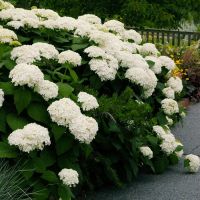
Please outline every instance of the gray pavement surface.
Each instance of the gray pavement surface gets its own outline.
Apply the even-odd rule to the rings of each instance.
[[[183,164],[183,160],[178,165],[174,167],[170,167],[164,174],[160,175],[152,175],[142,174],[131,184],[122,189],[116,188],[107,188],[96,192],[86,199],[89,200],[200,200],[200,172],[193,174],[189,174],[184,171]],[[200,103],[191,106],[188,111],[188,115],[184,118],[183,122],[179,124],[174,128],[172,132],[181,140],[184,145],[185,154],[189,154],[191,153],[195,154],[200,155]]]

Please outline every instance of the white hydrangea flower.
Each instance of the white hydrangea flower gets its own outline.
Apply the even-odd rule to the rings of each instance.
[[[47,102],[50,99],[54,98],[58,96],[58,86],[54,83],[50,81],[46,80],[42,80],[44,81],[39,82],[39,84],[34,88],[36,92],[43,96],[43,97]]]
[[[134,30],[126,30],[125,32],[124,30],[123,36],[122,36],[125,41],[130,41],[131,40],[135,42],[136,44],[140,44],[142,42],[142,38],[140,34]]]
[[[25,26],[24,25],[24,23],[20,21],[11,21],[6,24],[11,27],[12,27],[17,30],[21,27]]]
[[[98,129],[98,124],[94,118],[85,116],[86,115],[79,115],[73,119],[69,125],[69,129],[71,133],[72,134],[74,135],[76,139],[83,143],[89,144],[95,137],[97,133]]]
[[[81,16],[80,17],[79,15],[78,20],[82,20],[87,22],[91,24],[101,24],[101,19],[95,15],[91,14],[86,14]]]
[[[161,65],[168,69],[169,70],[171,70],[175,68],[175,64],[173,60],[170,58],[166,56],[160,56],[159,59],[161,63]]]
[[[97,31],[97,28],[91,24],[85,21],[81,20],[77,20],[77,25],[76,29],[74,33],[74,35],[77,35],[83,37],[89,37],[89,35],[95,31],[96,29]]]
[[[162,91],[166,98],[173,99],[175,98],[175,93],[173,89],[171,87],[167,87],[168,88],[164,88]]]
[[[28,64],[18,64],[10,71],[9,78],[13,79],[10,81],[16,86],[20,86],[27,85],[29,87],[33,87],[39,84],[44,78],[44,76],[40,69],[37,66]]]
[[[41,56],[47,59],[57,59],[57,58],[59,54],[59,53],[55,47],[53,47],[55,46],[47,43],[38,42],[36,43],[35,43],[31,46],[34,48],[38,49],[40,53],[40,57]]]
[[[159,52],[154,44],[150,43],[146,43],[142,45],[140,49],[140,53],[145,56],[150,56],[150,55],[154,56],[158,56]]]
[[[18,129],[14,131],[9,135],[8,140],[9,144],[12,145],[18,146],[18,147],[21,151],[29,153],[30,151],[37,150],[41,150],[43,149],[45,145],[49,145],[51,144],[49,134],[48,129],[41,126],[35,123],[31,123],[27,125],[22,129]]]
[[[181,150],[177,151],[176,149],[175,153],[179,159],[180,158],[182,157],[184,152],[182,148]],[[180,146],[183,148],[183,144],[178,141],[176,141],[177,147]]]
[[[115,33],[123,33],[124,31],[124,24],[122,22],[115,20],[110,20],[106,22],[103,24],[108,30],[109,30]]]
[[[152,159],[153,157],[153,153],[151,149],[147,146],[144,146],[140,147],[140,151],[143,155],[144,156],[149,158],[147,159]]]
[[[180,115],[183,119],[186,115],[186,112],[182,111],[180,114]]]
[[[33,28],[38,28],[40,26],[40,22],[39,19],[35,18],[37,19],[33,18],[29,17],[31,18],[25,18],[21,20],[21,22],[23,25],[23,27],[26,26]]]
[[[67,62],[75,66],[77,66],[81,65],[81,59],[82,59],[80,55],[77,53],[73,51],[69,50],[61,52],[58,56],[58,62],[62,64],[66,63]]]
[[[158,137],[162,139],[165,135],[170,133],[170,131],[166,129],[168,128],[166,127],[165,126],[165,130],[162,126],[156,125],[154,127],[153,125],[153,130],[157,135]]]
[[[87,48],[83,51],[89,55],[87,56],[94,58],[98,58],[99,57],[104,58],[106,55],[105,51],[99,47],[95,46],[91,46]]]
[[[134,43],[124,42],[123,43],[121,50],[123,51],[127,51],[133,54],[137,54],[139,51],[140,50],[140,46]]]
[[[116,57],[120,63],[120,64],[122,67],[131,68],[136,67],[141,68],[148,69],[149,67],[147,63],[143,57],[139,54],[131,54],[130,52],[124,51],[119,51],[117,55],[116,56]]]
[[[75,29],[77,26],[77,20],[75,18],[69,17],[61,17],[57,19],[56,22],[57,26],[56,24],[56,28],[61,29],[68,30],[66,31],[71,31],[75,30]]]
[[[190,154],[186,156],[185,157],[185,162],[188,161],[189,161],[189,166],[186,166],[187,170],[192,173],[195,173],[199,171],[200,164],[200,160],[199,156],[193,155],[194,154]]]
[[[179,77],[172,77],[167,81],[166,85],[170,87],[177,93],[179,93],[183,90],[183,86],[182,81]]]
[[[0,109],[3,105],[4,99],[4,93],[2,89],[0,89]]]
[[[37,17],[31,10],[27,10],[20,8],[10,8],[12,9],[8,9],[0,11],[0,19],[5,20],[19,21],[24,19],[27,18],[32,18],[37,19]]]
[[[99,105],[96,98],[92,95],[89,94],[85,92],[80,92],[78,95],[78,102],[82,103],[81,104],[82,109],[85,111],[87,111],[98,108],[99,106]]]
[[[61,170],[58,175],[60,179],[63,183],[65,185],[69,187],[73,187],[77,185],[79,182],[79,176],[77,172],[78,171],[76,171],[72,169],[67,169],[65,168]]]
[[[91,32],[89,36],[90,40],[95,42],[97,44],[101,46],[104,46],[107,42],[109,39],[113,37],[111,33],[107,33],[97,30],[95,32],[95,30]]]
[[[149,68],[156,74],[160,74],[162,69],[161,67],[162,67],[160,60],[156,57],[152,56],[147,56],[146,55],[145,60],[148,61],[154,62],[153,66]]]
[[[4,0],[0,0],[0,10],[7,9],[11,9],[15,7],[11,4],[11,3],[3,1]]]
[[[168,124],[168,125],[172,126],[170,125],[173,125],[173,119],[172,119],[167,116],[166,117]]]
[[[179,108],[178,104],[175,100],[166,98],[167,99],[162,100],[161,102],[162,108],[165,114],[170,115],[172,115],[179,112]]]
[[[60,29],[64,30],[71,31],[75,30],[77,26],[77,20],[71,17],[60,17],[55,20],[49,19],[51,20],[46,20],[42,22],[41,21],[41,25],[49,29]]]
[[[18,38],[16,34],[11,30],[3,28],[0,28],[0,42],[3,43],[9,43],[15,40],[18,40]]]
[[[92,59],[91,59],[89,63],[90,67],[90,69],[96,73],[100,78],[103,81],[110,80],[114,80],[115,78],[115,76],[117,72],[118,67],[118,63],[116,59],[114,57],[113,59],[108,61],[105,59],[98,59],[94,58]]]
[[[41,60],[40,55],[39,49],[35,48],[34,46],[28,45],[22,45],[24,46],[15,47],[11,52],[11,59],[16,61],[17,64],[24,63],[31,64],[36,61],[40,61]]]
[[[146,99],[147,97],[151,96],[157,84],[157,79],[155,75],[152,71],[148,69],[139,68],[135,67],[137,68],[131,68],[126,71],[125,76],[127,78],[132,82],[143,87],[145,94]]]
[[[48,9],[41,9],[35,8],[31,10],[35,15],[41,18],[48,19],[55,19],[59,18],[58,12],[57,14],[55,11]]]
[[[73,119],[82,114],[81,113],[79,106],[74,102],[71,99],[67,98],[62,98],[62,99],[55,101],[47,108],[49,109],[47,109],[53,122],[55,122],[59,125],[65,126],[68,127],[70,123],[71,123]]]
[[[160,146],[163,152],[164,152],[168,155],[172,154],[175,150],[177,147],[176,139],[175,138],[173,134],[166,134],[162,136],[162,140],[163,139],[161,144]]]

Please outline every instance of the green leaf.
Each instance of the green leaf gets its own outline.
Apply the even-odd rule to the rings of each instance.
[[[43,185],[41,182],[37,181],[37,182],[33,184],[34,189],[33,194],[33,199],[38,200],[47,200],[49,196],[50,191],[48,190],[47,186]]]
[[[16,108],[18,112],[19,115],[30,103],[31,101],[31,92],[28,90],[21,87],[19,88],[16,90],[15,89],[14,96],[14,101]]]
[[[3,89],[4,93],[7,95],[12,95],[14,92],[15,87],[14,86],[11,82],[0,82],[0,88]]]
[[[46,148],[46,149],[42,151],[40,156],[41,160],[45,160],[45,166],[48,167],[53,165],[56,161],[56,156],[54,150],[53,152],[49,150],[51,149]]]
[[[58,124],[53,123],[52,126],[52,130],[55,140],[58,141],[63,135],[66,131],[66,128],[61,126],[56,125]]]
[[[12,130],[21,129],[26,125],[28,124],[28,121],[27,120],[16,115],[12,113],[9,113],[6,118],[7,123]]]
[[[40,158],[37,157],[33,159],[34,166],[36,171],[40,173],[43,173],[46,169],[45,160],[43,160]]]
[[[164,156],[161,156],[157,158],[156,159],[154,162],[154,164],[155,172],[159,174],[164,172],[168,166],[169,164],[169,162],[166,156],[162,155]]]
[[[59,181],[57,180],[59,180],[57,176],[53,171],[48,170],[46,171],[42,174],[41,178],[48,181],[48,182],[55,183]]]
[[[61,185],[60,187],[59,185],[58,192],[58,193],[61,199],[64,200],[71,200],[71,197],[73,197],[73,195],[70,189],[70,188],[67,187],[63,185]]]
[[[146,137],[149,142],[152,146],[156,146],[158,142],[158,138],[154,136],[150,135],[149,135]]]
[[[0,158],[15,158],[17,157],[17,153],[15,148],[6,143],[0,142]]]
[[[179,159],[175,153],[174,153],[170,155],[169,158],[171,164],[173,165],[178,164],[179,160]]]
[[[150,60],[147,60],[147,62],[150,68],[152,68],[155,64],[156,63]]]
[[[87,44],[72,44],[71,47],[73,51],[75,51],[79,50],[84,49],[87,47],[88,47],[89,43],[85,43]]]
[[[30,117],[36,121],[46,123],[50,122],[49,121],[49,116],[47,110],[47,109],[43,104],[39,103],[33,103],[27,108],[27,112]]]
[[[185,159],[184,162],[184,167],[189,167],[190,165],[190,160],[189,159]]]
[[[1,132],[6,133],[6,111],[4,109],[0,109],[0,130]]]
[[[59,88],[59,95],[62,97],[69,97],[72,93],[74,91],[74,87],[73,89],[69,84],[65,83],[60,83],[62,82],[58,83],[57,84]]]
[[[78,81],[78,77],[75,71],[72,69],[68,67],[70,74],[73,80],[76,82]]]
[[[67,136],[61,138],[57,141],[56,146],[56,151],[58,155],[60,155],[66,152],[73,147],[74,141],[73,143],[73,138],[71,136],[67,135]]]

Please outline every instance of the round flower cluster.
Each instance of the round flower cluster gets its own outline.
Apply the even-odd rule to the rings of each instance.
[[[157,49],[154,44],[150,43],[146,43],[142,45],[140,49],[140,53],[145,56],[149,56],[152,55],[157,57],[159,55],[159,51]]]
[[[69,129],[71,133],[75,136],[75,138],[81,142],[88,144],[94,139],[98,130],[98,124],[94,118],[85,116],[86,115],[80,115],[76,117],[75,117],[69,125]]]
[[[16,34],[11,30],[0,27],[0,42],[3,43],[11,43],[13,41],[18,40],[18,38]]]
[[[179,77],[172,77],[167,81],[166,85],[170,87],[175,91],[173,92],[179,93],[183,90],[183,86],[182,81]]]
[[[0,89],[0,109],[3,105],[4,99],[4,93],[2,89]]]
[[[39,93],[47,102],[50,99],[54,98],[58,96],[58,86],[54,83],[50,81],[46,80],[42,80],[42,81],[38,83],[40,84],[37,84],[35,88],[34,88],[37,93]]]
[[[50,115],[53,122],[55,122],[59,125],[66,126],[64,127],[69,127],[70,132],[74,135],[76,139],[82,142],[89,144],[95,137],[97,133],[98,129],[98,124],[94,118],[85,116],[81,113],[80,109],[71,99],[67,98],[64,98],[59,100],[52,103],[47,109]]]
[[[140,44],[142,42],[142,38],[140,34],[134,30],[126,30],[125,32],[124,30],[123,36],[122,36],[125,41],[132,41],[137,44]]]
[[[72,121],[72,120],[81,114],[80,108],[79,108],[77,104],[70,99],[68,98],[62,98],[62,99],[55,101],[47,108],[49,109],[47,109],[51,117],[52,121],[57,123],[59,125],[66,126],[67,128]]]
[[[81,65],[81,59],[82,59],[80,55],[77,53],[73,51],[69,50],[61,52],[58,56],[58,62],[61,64],[68,63],[74,65],[72,66],[77,66]]]
[[[99,105],[96,98],[93,96],[85,92],[80,92],[78,95],[78,102],[82,103],[81,104],[82,109],[85,111],[87,111],[98,108],[99,106]]]
[[[21,86],[26,85],[29,87],[34,88],[36,92],[37,92],[44,97],[43,98],[47,101],[50,99],[57,97],[58,93],[58,87],[55,83],[45,80],[44,81],[44,76],[40,69],[35,65],[27,64],[22,63],[17,65],[10,71],[9,78],[11,78],[12,84],[13,82],[15,86]]]
[[[179,112],[179,108],[178,104],[175,100],[166,98],[167,99],[165,99],[161,101],[162,108],[165,114],[168,115],[172,115]]]
[[[15,8],[14,7],[12,4],[8,2],[4,2],[3,0],[0,0],[0,10],[7,9]]]
[[[15,47],[11,52],[11,59],[16,61],[17,64],[24,63],[31,64],[37,61],[39,61],[42,59],[40,58],[53,59],[57,59],[59,53],[58,52],[54,46],[50,44],[38,42],[39,43],[35,43],[32,45],[24,45],[19,47]]]
[[[12,84],[13,82],[15,86],[19,86],[28,85],[28,87],[33,87],[39,84],[44,78],[44,76],[40,69],[35,65],[25,64],[22,63],[17,65],[10,71],[9,78],[13,79],[12,80]]]
[[[142,146],[144,147],[140,147],[140,151],[143,155],[144,156],[148,158],[148,159],[152,159],[153,157],[153,153],[151,149],[147,146]]]
[[[163,152],[164,152],[168,155],[172,154],[176,149],[178,145],[177,146],[176,140],[173,134],[166,134],[162,136],[162,142],[160,146]]]
[[[177,146],[177,147],[181,147],[180,148],[176,148],[176,151],[175,152],[178,158],[181,158],[182,157],[184,152],[183,149],[183,144],[181,142],[177,141],[176,140]]]
[[[41,150],[43,149],[45,145],[49,145],[51,144],[49,134],[48,129],[41,126],[35,123],[29,123],[31,124],[27,124],[23,129],[18,129],[14,131],[9,135],[8,140],[9,144],[12,145],[18,146],[18,147],[21,151],[29,153],[30,151],[37,150]]]
[[[171,70],[175,68],[175,64],[173,60],[170,58],[166,56],[160,56],[159,59],[161,63],[162,66],[169,70]]]
[[[186,167],[188,171],[193,173],[198,172],[200,165],[200,158],[197,156],[192,154],[188,154],[190,155],[185,156],[185,167]]]
[[[147,62],[151,62],[150,65],[150,69],[156,74],[160,74],[162,70],[161,66],[162,67],[160,60],[159,59],[159,58],[152,56],[146,56],[145,59]]]
[[[81,16],[80,17],[79,15],[78,20],[82,20],[91,24],[101,24],[101,19],[95,15],[91,14],[86,14]]]
[[[59,172],[58,177],[59,175],[60,179],[63,183],[65,185],[69,187],[75,187],[79,182],[79,176],[77,172],[78,171],[76,171],[72,169],[65,169],[67,168],[63,169]]]
[[[150,96],[151,96],[154,91],[157,84],[157,79],[154,73],[150,69],[136,68],[131,68],[127,70],[125,74],[125,77],[129,79],[131,82],[141,86],[144,90],[144,95],[146,98]]]
[[[175,94],[174,90],[170,87],[166,87],[168,88],[164,88],[162,91],[166,98],[170,99],[174,99],[175,98]]]

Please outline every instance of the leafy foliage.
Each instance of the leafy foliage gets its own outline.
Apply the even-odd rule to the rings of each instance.
[[[76,68],[64,65],[60,65],[51,60],[42,60],[36,63],[40,68],[44,74],[45,78],[56,83],[59,89],[59,94],[57,99],[68,97],[76,101],[77,95],[80,91],[85,91],[95,95],[100,105],[99,109],[87,112],[87,115],[93,117],[98,121],[99,129],[97,136],[91,144],[87,144],[79,143],[69,131],[68,128],[62,127],[51,121],[46,108],[52,103],[52,100],[46,101],[33,90],[25,86],[21,87],[14,87],[7,75],[16,64],[10,59],[10,53],[13,48],[11,45],[5,48],[5,44],[0,44],[0,52],[2,52],[0,62],[1,69],[0,86],[5,92],[5,101],[0,111],[0,131],[1,135],[0,150],[0,157],[11,158],[15,161],[22,157],[26,162],[22,174],[29,184],[35,183],[32,188],[33,192],[33,198],[39,200],[52,199],[56,199],[70,200],[85,190],[94,189],[103,185],[111,183],[121,187],[124,182],[131,181],[137,176],[141,168],[154,173],[162,173],[169,165],[176,162],[175,157],[168,157],[160,148],[161,141],[152,130],[152,126],[157,124],[166,125],[166,116],[160,107],[160,103],[164,96],[162,92],[168,71],[163,70],[162,74],[158,76],[159,82],[153,95],[147,99],[142,98],[142,92],[140,87],[132,84],[123,77],[119,71],[115,80],[102,82],[94,72],[90,70],[88,65],[89,59],[83,51],[84,49],[93,43],[86,38],[76,37],[72,33],[60,30],[34,29],[25,28],[16,31],[20,42],[24,45],[27,44],[32,44],[39,41],[44,41],[54,45],[60,52],[68,49],[78,51],[83,59],[81,66]],[[48,128],[51,138],[51,145],[42,151],[34,151],[29,154],[23,154],[16,148],[10,147],[7,140],[8,134],[17,129],[23,128],[27,123],[35,122]],[[80,183],[78,187],[73,189],[64,186],[58,178],[57,173],[64,168],[71,168],[77,171],[79,175]],[[150,160],[140,154],[139,148],[143,145],[150,146],[154,154],[154,158]],[[175,113],[172,117],[175,122],[180,120],[180,115]],[[6,26],[4,21],[2,25]]]
[[[30,8],[31,6],[35,6],[43,8],[49,8],[53,9],[57,11],[63,15],[69,15],[75,17],[83,14],[90,13],[95,14],[103,19],[109,19],[114,18],[119,19],[126,23],[127,25],[139,27],[147,27],[170,28],[177,28],[180,24],[181,20],[189,20],[191,15],[192,15],[195,21],[198,22],[200,21],[198,13],[199,11],[200,1],[198,0],[195,1],[193,0],[188,1],[184,0],[173,1],[167,0],[163,1],[151,0],[119,0],[115,1],[111,0],[86,0],[82,1],[78,0],[42,0],[44,1],[34,0],[25,1],[21,0],[9,0],[15,3],[17,7],[21,7]],[[187,6],[184,5],[187,4]]]

